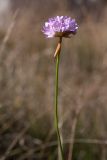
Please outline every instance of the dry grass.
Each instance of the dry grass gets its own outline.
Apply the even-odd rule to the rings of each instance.
[[[39,16],[32,11],[21,10],[15,18],[10,24],[7,31],[2,29],[0,33],[1,51],[0,54],[0,92],[1,90],[0,99],[0,154],[2,160],[12,160],[14,159],[19,160],[33,159],[37,160],[41,159],[42,160],[48,159],[52,160],[56,159],[57,152],[56,147],[56,139],[53,124],[53,107],[54,85],[54,76],[55,68],[53,56],[54,50],[58,40],[53,40],[45,39],[41,32],[41,26],[48,16],[48,11],[45,18],[42,17],[45,11]],[[73,158],[76,159],[88,160],[93,159],[99,159],[103,160],[107,158],[106,149],[106,144],[103,140],[107,140],[107,122],[106,118],[107,110],[107,83],[106,79],[107,75],[107,58],[106,54],[107,50],[107,28],[106,30],[107,22],[106,9],[102,21],[94,21],[90,15],[87,15],[83,22],[80,25],[78,34],[70,39],[64,39],[61,58],[60,73],[60,86],[59,107],[62,108],[62,118],[61,125],[63,129],[63,138],[64,144],[68,138],[69,139],[68,143],[64,145],[65,147],[65,154],[66,160],[71,160],[73,149]],[[55,12],[59,14],[66,13],[67,15],[66,6],[64,10],[65,11]],[[82,139],[82,141],[75,143],[76,139]],[[94,143],[96,138],[98,143]],[[68,15],[72,15],[69,11]],[[87,140],[91,138],[91,142]],[[62,8],[65,6],[59,6]]]

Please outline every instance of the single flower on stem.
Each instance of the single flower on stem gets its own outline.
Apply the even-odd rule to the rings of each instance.
[[[55,114],[54,112],[55,120],[55,126],[57,134],[58,142],[59,148],[60,146],[61,159],[64,160],[63,147],[62,145],[60,132],[58,124],[59,120],[58,113],[58,87],[59,71],[59,64],[61,48],[62,40],[63,37],[68,38],[70,38],[72,34],[75,35],[78,29],[78,26],[75,20],[76,19],[73,19],[67,16],[55,16],[57,17],[49,18],[49,19],[46,23],[45,21],[44,27],[43,25],[42,31],[48,39],[49,38],[58,37],[59,39],[58,46],[57,44],[56,50],[54,54],[54,56],[56,59],[56,73],[55,90]]]

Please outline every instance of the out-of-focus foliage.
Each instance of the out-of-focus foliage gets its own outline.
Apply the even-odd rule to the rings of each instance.
[[[41,31],[42,26],[46,19],[54,15],[68,15],[75,18],[79,24],[79,30],[76,36],[72,36],[71,39],[64,39],[62,48],[60,69],[59,108],[61,109],[63,142],[64,142],[65,154],[66,160],[69,160],[71,149],[70,145],[73,138],[74,138],[73,160],[93,160],[103,160],[107,159],[107,151],[106,147],[107,143],[107,105],[107,54],[106,56],[107,49],[107,16],[106,1],[82,1],[55,1],[44,0],[36,1],[31,0],[25,1],[13,0],[11,10],[6,19],[6,23],[3,22],[0,28],[0,156],[1,160],[24,160],[28,159],[33,160],[55,160],[57,156],[56,137],[53,124],[54,83],[55,65],[53,56],[58,39],[45,39],[45,38]],[[13,18],[14,13],[18,7],[17,16]]]

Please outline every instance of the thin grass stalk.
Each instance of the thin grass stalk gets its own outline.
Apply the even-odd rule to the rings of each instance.
[[[56,62],[56,73],[55,78],[56,76],[55,81],[55,107],[54,105],[55,109],[54,107],[55,111],[54,115],[55,117],[55,126],[57,134],[58,145],[60,149],[61,156],[61,160],[64,160],[63,148],[61,140],[61,136],[59,127],[58,123],[59,125],[59,121],[58,108],[58,87],[59,73],[59,65],[60,59],[61,45],[62,39],[61,37],[59,42],[55,53],[57,54],[55,54]]]

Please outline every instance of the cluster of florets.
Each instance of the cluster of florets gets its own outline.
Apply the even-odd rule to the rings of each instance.
[[[45,23],[43,27],[42,31],[46,36],[47,38],[58,37],[65,37],[69,38],[71,34],[75,34],[77,32],[78,26],[75,20],[76,19],[73,19],[67,16],[57,16],[53,18],[48,18],[50,19],[46,22]]]

